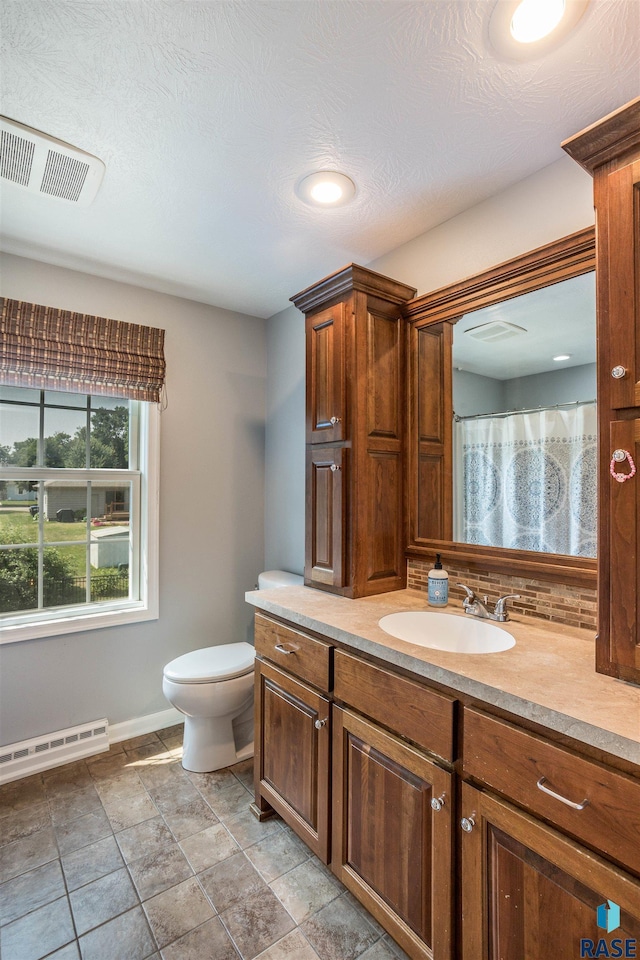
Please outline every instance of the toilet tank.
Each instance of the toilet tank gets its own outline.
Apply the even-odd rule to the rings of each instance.
[[[258,577],[258,590],[297,585],[303,585],[304,581],[303,577],[286,571],[278,570],[271,570],[260,573]]]

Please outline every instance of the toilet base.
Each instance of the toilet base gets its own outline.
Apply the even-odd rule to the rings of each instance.
[[[252,741],[237,752],[231,719],[218,717],[212,725],[211,718],[185,717],[182,766],[186,771],[198,773],[212,772],[233,765],[254,755],[254,745]]]

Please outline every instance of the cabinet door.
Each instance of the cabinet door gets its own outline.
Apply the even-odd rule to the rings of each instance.
[[[604,938],[610,950],[613,938],[636,940],[640,948],[640,882],[562,835],[494,797],[463,783],[461,808],[468,832],[462,831],[462,960],[575,960],[587,956],[628,956],[634,953],[597,952],[600,939]],[[607,900],[620,907],[620,927],[610,933],[598,927],[598,907],[607,907]],[[592,940],[591,953],[585,950],[582,940]]]
[[[306,326],[307,437],[307,443],[338,442],[345,438],[345,414],[344,319],[345,303],[339,303],[307,317]]]
[[[604,657],[607,664],[615,664],[615,676],[640,683],[640,573],[638,550],[640,546],[640,419],[613,421],[610,426],[610,448],[608,458],[617,450],[627,451],[631,456],[638,471],[633,478],[619,482],[608,473],[606,479],[609,510],[608,537],[608,575],[600,586],[602,592],[607,586],[607,596],[600,599],[609,608],[608,624],[601,622],[601,635],[599,643],[599,657]],[[614,472],[624,475],[630,475],[630,462],[626,460],[614,465]],[[602,644],[606,637],[607,647]]]
[[[349,711],[333,706],[333,807],[332,870],[412,958],[444,960],[451,957],[452,918],[451,795],[451,776],[410,746]]]
[[[278,812],[282,817],[324,863],[329,861],[329,750],[330,736],[328,699],[279,669],[256,660],[256,689],[255,772],[256,806],[263,813],[267,804]]]
[[[306,509],[306,537],[305,578],[315,585],[340,588],[344,585],[346,572],[345,555],[346,545],[345,522],[345,496],[347,480],[348,451],[341,447],[309,446],[307,450]]]

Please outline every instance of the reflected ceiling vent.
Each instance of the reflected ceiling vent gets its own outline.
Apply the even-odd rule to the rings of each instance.
[[[92,202],[103,179],[105,166],[101,160],[77,148],[17,122],[0,116],[0,177],[35,193],[85,206]]]
[[[505,321],[495,320],[468,329],[464,332],[474,339],[486,342],[496,342],[512,338],[512,337],[527,333],[526,329],[517,325]]]

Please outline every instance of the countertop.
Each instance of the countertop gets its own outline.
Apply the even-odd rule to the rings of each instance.
[[[378,626],[378,620],[387,614],[407,610],[424,610],[466,617],[457,601],[437,610],[428,606],[424,592],[405,590],[352,600],[302,586],[248,592],[245,599],[254,607],[321,634],[346,646],[475,698],[640,766],[640,687],[595,673],[595,641],[591,632],[531,618],[515,616],[503,625],[516,639],[516,645],[507,651],[489,654],[457,654],[425,648],[391,637]]]

